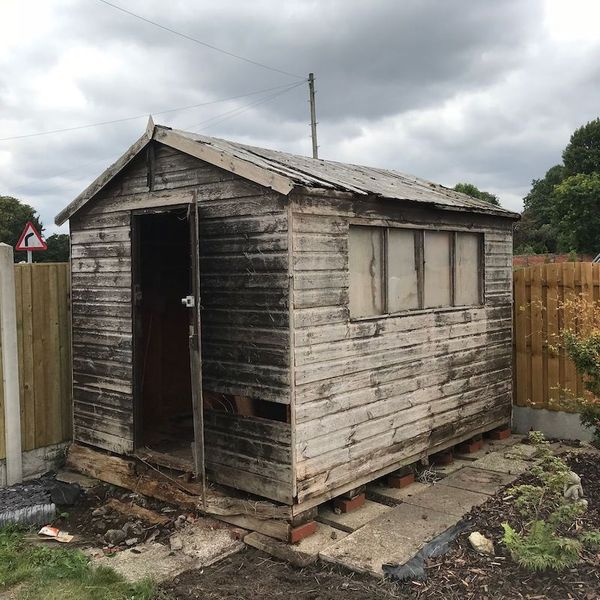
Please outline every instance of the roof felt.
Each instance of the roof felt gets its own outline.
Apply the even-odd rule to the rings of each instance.
[[[427,203],[450,208],[456,208],[496,214],[511,217],[517,214],[505,209],[434,183],[395,171],[327,160],[316,159],[248,145],[174,129],[173,132],[201,144],[209,145],[215,149],[289,178],[297,185],[310,188],[328,189],[351,192],[361,195],[373,195],[385,198]]]
[[[499,217],[518,218],[518,214],[428,181],[394,171],[327,160],[315,159],[252,146],[157,125],[150,118],[146,132],[126,153],[95,180],[56,217],[56,223],[61,224],[86,204],[139,153],[154,139],[236,173],[286,194],[295,187],[348,192],[361,196],[423,203],[444,209],[491,214]]]

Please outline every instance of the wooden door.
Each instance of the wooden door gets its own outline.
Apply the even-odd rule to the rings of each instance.
[[[193,450],[195,475],[202,481],[203,503],[205,499],[205,470],[204,447],[204,436],[202,384],[201,347],[201,310],[199,248],[199,229],[198,204],[195,200],[188,210],[190,233],[191,273],[191,295],[188,299],[188,306],[190,310],[190,330],[189,343],[190,357],[194,439]]]

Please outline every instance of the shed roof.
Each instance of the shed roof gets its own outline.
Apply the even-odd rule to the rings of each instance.
[[[147,144],[153,139],[286,195],[296,188],[305,188],[317,190],[350,192],[359,196],[423,203],[443,209],[490,214],[500,217],[519,218],[515,213],[431,182],[394,171],[327,160],[315,159],[273,150],[261,148],[157,125],[150,119],[145,134],[133,144],[126,153],[103,173],[56,217],[56,224],[62,224],[81,208],[144,149]]]

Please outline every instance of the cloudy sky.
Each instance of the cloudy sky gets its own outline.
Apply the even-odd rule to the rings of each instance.
[[[499,195],[504,206],[519,211],[531,181],[560,160],[560,154],[574,128],[600,115],[600,3],[593,0],[286,0],[219,0],[110,0],[115,4],[202,41],[273,68],[266,69],[183,39],[95,0],[0,0],[0,194],[16,196],[38,209],[48,234],[54,232],[53,217],[131,144],[143,131],[149,112],[158,123],[302,154],[311,153],[307,89],[301,80],[312,70],[316,75],[320,157],[395,169],[451,186],[464,180]],[[122,122],[45,135],[6,139],[118,119]],[[189,105],[202,105],[184,110],[164,112]]]

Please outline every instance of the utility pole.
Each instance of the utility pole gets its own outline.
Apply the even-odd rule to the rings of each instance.
[[[312,148],[312,155],[314,159],[318,158],[317,128],[314,81],[314,73],[309,73],[308,81],[309,85],[309,100],[310,104],[311,126]]]

